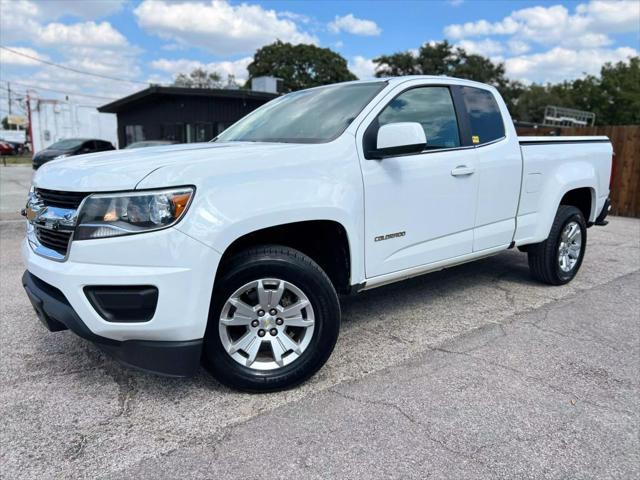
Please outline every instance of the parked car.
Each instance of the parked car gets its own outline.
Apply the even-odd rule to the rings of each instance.
[[[155,149],[152,156],[143,151],[122,151],[69,159],[47,165],[36,173],[25,214],[29,220],[24,255],[27,268],[22,281],[39,317],[51,331],[68,329],[97,344],[128,365],[173,376],[193,375],[201,361],[222,383],[244,390],[267,391],[290,387],[312,376],[330,358],[340,327],[339,293],[354,293],[517,248],[527,253],[532,276],[543,283],[560,286],[575,278],[585,255],[588,226],[606,224],[613,149],[607,137],[518,137],[503,100],[495,88],[463,79],[420,76],[345,83],[300,91],[279,97],[240,120],[209,143],[174,145]]]
[[[166,140],[148,140],[146,141],[135,142],[126,146],[125,149],[131,149],[151,147],[169,145],[177,143],[178,142]]]
[[[15,153],[13,146],[8,142],[1,140],[0,141],[0,155],[4,155],[6,156],[10,155],[14,155]]]
[[[0,143],[6,144],[11,147],[12,151],[11,153],[3,153],[6,149],[0,148],[0,154],[13,155],[20,155],[24,153],[25,149],[25,143],[10,140],[0,139]]]
[[[34,155],[32,161],[33,169],[37,169],[47,162],[55,159],[59,159],[71,156],[89,153],[114,150],[114,146],[109,142],[104,140],[94,139],[79,138],[75,139],[69,139],[61,140],[53,144]]]

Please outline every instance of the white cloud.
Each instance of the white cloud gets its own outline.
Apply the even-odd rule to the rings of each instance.
[[[28,55],[52,61],[65,66],[93,73],[126,79],[135,79],[142,74],[137,62],[140,49],[130,44],[125,37],[108,22],[83,21],[76,23],[45,23],[50,19],[67,15],[82,17],[107,14],[123,2],[113,2],[108,5],[104,2],[33,2],[24,0],[7,2],[0,0],[0,44],[11,45],[10,41],[29,42],[46,49],[48,57],[32,48],[12,48]],[[9,79],[41,87],[66,91],[116,97],[141,88],[139,84],[111,81],[62,69],[16,55],[6,56],[7,51],[2,51],[2,64],[11,65],[11,69],[3,69],[3,79]],[[55,98],[58,94],[41,90],[41,97]]]
[[[594,28],[603,31],[614,33],[637,32],[640,27],[640,4],[635,0],[619,1],[617,2],[609,0],[605,1],[599,0],[593,0],[587,4],[581,4],[577,6],[576,12],[589,18]]]
[[[564,5],[538,6],[517,10],[496,23],[483,20],[446,26],[444,32],[447,37],[456,40],[480,36],[509,36],[519,41],[536,43],[544,45],[561,45],[571,48],[596,48],[609,45],[613,42],[608,35],[637,30],[640,23],[640,7],[637,0],[621,0],[617,2],[604,2],[600,0],[592,0],[589,4],[579,4],[572,15]]]
[[[253,53],[257,48],[277,40],[294,43],[318,43],[317,38],[300,30],[295,22],[290,19],[279,17],[277,11],[265,9],[258,5],[245,4],[232,5],[222,0],[212,0],[208,3],[189,1],[178,3],[172,3],[165,0],[144,0],[134,11],[140,26],[148,32],[184,45],[195,46],[220,55],[227,55]]]
[[[640,54],[636,49],[628,47],[622,47],[614,49],[571,49],[560,47],[556,47],[546,52],[505,59],[505,67],[507,76],[529,83],[534,82],[540,83],[564,81],[582,77],[585,73],[597,75],[604,63],[609,62],[627,61],[629,57]]]
[[[197,68],[201,68],[208,71],[214,71],[220,74],[225,81],[228,74],[233,76],[240,82],[245,81],[248,77],[247,66],[253,61],[253,57],[245,57],[238,60],[232,61],[225,61],[206,63],[198,61],[186,59],[171,60],[167,59],[158,59],[151,62],[150,65],[153,69],[171,74],[173,76],[182,73],[187,74]]]
[[[48,57],[39,53],[33,49],[30,48],[7,46],[13,51],[9,51],[4,49],[0,49],[0,62],[3,66],[7,65],[24,66],[41,66],[42,63],[32,59],[12,52],[14,51],[33,57],[45,60],[48,60]]]
[[[505,50],[501,43],[490,39],[485,39],[480,41],[467,40],[463,40],[457,43],[455,46],[463,48],[467,53],[478,54],[483,56],[490,57],[500,54]]]
[[[37,3],[37,7],[42,17],[46,19],[56,19],[62,16],[67,15],[78,17],[85,19],[94,19],[110,15],[121,10],[126,0],[78,1],[80,0],[46,0]]]
[[[127,39],[122,34],[112,27],[110,23],[106,21],[98,24],[92,21],[88,22],[67,25],[60,23],[51,23],[40,29],[36,35],[35,42],[42,44],[60,46],[72,46],[124,47],[128,45]]]
[[[344,16],[336,16],[334,20],[328,24],[329,30],[334,33],[345,32],[355,35],[368,36],[376,36],[380,35],[381,31],[380,27],[373,21],[369,20],[356,18],[352,13]]]
[[[348,66],[349,70],[361,80],[366,79],[370,79],[375,77],[375,72],[376,64],[370,59],[366,58],[362,56],[355,56],[349,61]]]
[[[530,45],[526,42],[516,39],[510,39],[507,43],[510,53],[516,55],[520,55],[526,53],[531,50]]]

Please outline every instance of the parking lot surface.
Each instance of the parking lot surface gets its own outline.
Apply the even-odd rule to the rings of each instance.
[[[336,350],[326,366],[310,381],[291,391],[265,395],[242,394],[222,387],[202,370],[195,378],[181,380],[158,377],[123,368],[88,343],[68,332],[48,333],[37,320],[19,283],[23,268],[18,251],[24,228],[10,205],[22,206],[17,189],[5,199],[5,178],[28,189],[29,170],[21,166],[9,177],[1,170],[0,273],[0,462],[3,478],[171,478],[191,476],[199,478],[292,478],[391,478],[634,478],[639,474],[639,377],[640,220],[613,217],[608,228],[590,228],[586,259],[575,281],[564,287],[547,287],[530,280],[525,255],[514,250],[480,261],[342,299],[343,326]]]

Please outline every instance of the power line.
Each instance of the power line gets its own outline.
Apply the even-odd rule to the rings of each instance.
[[[76,73],[87,75],[110,80],[136,84],[141,84],[148,85],[147,82],[132,80],[128,80],[116,77],[109,76],[85,71],[62,65],[52,62],[14,50],[10,48],[0,45],[0,49],[8,51],[12,53],[32,60]]]
[[[44,90],[67,95],[80,96],[100,99],[109,100],[117,100],[118,98],[114,97],[110,97],[95,95],[72,92],[42,87],[31,85],[24,84],[19,82],[11,81],[11,85],[17,85],[25,88],[37,90]],[[13,92],[21,95],[25,95],[25,93]]]

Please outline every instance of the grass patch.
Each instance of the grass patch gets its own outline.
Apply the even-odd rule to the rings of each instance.
[[[13,155],[11,156],[2,156],[0,160],[0,164],[5,165],[9,165],[32,164],[32,155]]]

